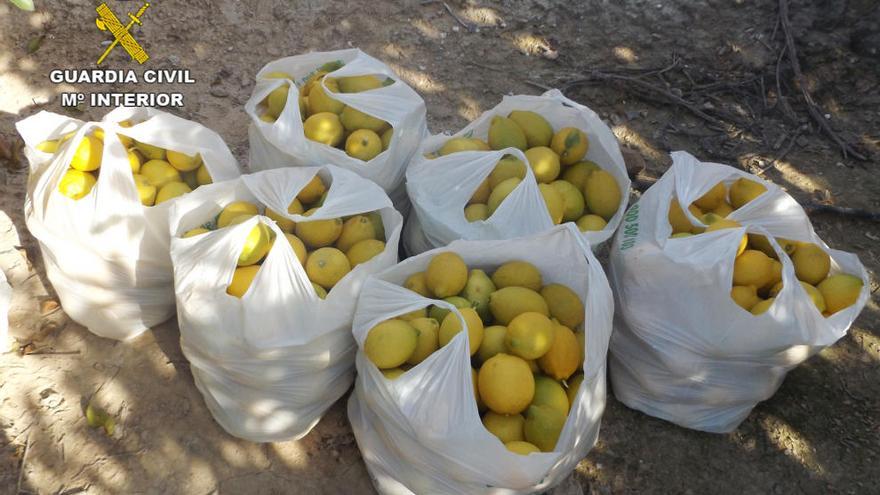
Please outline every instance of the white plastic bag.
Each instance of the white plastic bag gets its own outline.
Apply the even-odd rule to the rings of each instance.
[[[174,200],[150,207],[141,205],[126,150],[120,140],[113,138],[118,133],[146,143],[190,154],[199,153],[214,180],[230,179],[240,174],[236,161],[220,136],[202,125],[152,108],[119,108],[107,114],[100,122],[84,122],[48,112],[41,112],[17,123],[17,128],[25,142],[30,171],[25,208],[26,221],[29,231],[39,240],[48,276],[66,313],[73,319],[99,336],[123,340],[132,338],[174,315],[174,297],[169,247],[167,212]],[[77,201],[58,192],[59,181],[67,169],[81,139],[95,128],[104,129],[105,137],[100,172],[95,186],[88,195]],[[53,155],[35,149],[41,141],[55,139],[72,130],[77,132]],[[117,124],[125,119],[140,123],[126,129]]]
[[[358,302],[353,331],[360,348],[356,360],[358,373],[354,392],[349,401],[348,413],[356,439],[377,490],[383,494],[463,493],[530,493],[545,490],[562,481],[595,444],[605,403],[605,359],[612,325],[613,301],[603,270],[573,224],[566,224],[532,237],[500,241],[455,241],[447,247],[417,255],[367,280]],[[457,252],[469,266],[490,271],[509,260],[525,260],[539,267],[545,280],[564,284],[576,292],[585,302],[585,352],[584,377],[554,452],[522,456],[509,452],[501,441],[484,428],[474,399],[467,331],[458,333],[451,342],[399,377],[389,381],[366,357],[361,349],[370,329],[383,320],[433,304],[444,306],[460,316],[459,311],[447,302],[425,298],[402,287],[407,276],[425,269],[433,255],[446,251]]]
[[[718,433],[733,431],[757,403],[773,395],[790,369],[843,336],[868,299],[868,275],[856,255],[828,248],[815,233],[805,212],[792,197],[773,184],[728,166],[701,162],[685,152],[674,152],[672,168],[628,210],[611,249],[610,275],[618,310],[610,351],[610,376],[616,398],[628,406],[688,428]],[[826,318],[820,314],[796,278],[793,265],[771,236],[815,243],[828,252],[832,260],[831,273],[847,272],[863,279],[864,286],[857,303]],[[757,317],[739,307],[730,297],[733,266],[740,239],[745,232],[767,234],[783,265],[782,276],[784,286],[767,312]],[[741,176],[762,183],[768,191],[727,216],[744,226],[671,240],[672,229],[667,218],[671,199],[677,197],[681,205],[689,205],[721,180],[729,185]],[[685,207],[692,223],[700,225]]]
[[[5,347],[7,343],[8,331],[8,313],[10,306],[12,294],[12,289],[7,281],[5,274],[1,269],[0,271],[0,345]]]
[[[407,171],[407,187],[414,214],[408,217],[404,235],[404,248],[409,255],[446,245],[456,239],[477,240],[504,239],[534,234],[552,227],[552,222],[531,169],[527,167],[525,180],[504,200],[492,216],[484,221],[468,222],[464,215],[464,209],[473,192],[492,171],[499,159],[508,153],[527,163],[524,153],[514,147],[496,151],[475,151],[459,152],[431,159],[425,158],[424,154],[438,150],[446,141],[454,137],[471,136],[486,138],[492,119],[495,115],[507,116],[513,110],[531,110],[544,117],[556,130],[569,126],[579,128],[587,134],[590,145],[585,159],[594,161],[614,177],[621,190],[621,202],[618,210],[602,231],[585,232],[580,235],[594,247],[610,238],[620,223],[628,198],[630,183],[623,158],[616,139],[611,131],[592,110],[564,97],[559,90],[551,90],[540,96],[517,95],[504,97],[499,105],[485,113],[454,135],[441,134],[432,136],[423,142]]]
[[[357,297],[366,276],[395,264],[402,219],[380,187],[354,174],[334,166],[273,169],[201,188],[180,199],[170,212],[172,237],[171,246],[182,350],[191,364],[192,375],[216,421],[231,434],[253,441],[267,442],[303,437],[316,424],[325,410],[347,391],[353,380],[355,343],[351,335],[351,324]],[[258,216],[240,224],[188,238],[181,238],[182,233],[212,221],[225,206],[234,201],[246,201],[266,206],[277,212],[286,212],[289,203],[317,172],[330,188],[324,203],[308,220],[334,218],[379,210],[386,230],[386,251],[359,265],[335,285],[324,300],[319,298],[298,259],[276,224],[266,217]],[[240,299],[225,293],[247,234],[259,221],[268,224],[277,238],[246,294]],[[305,219],[302,215],[285,215],[296,222]]]
[[[253,121],[249,128],[250,150],[249,161],[253,170],[292,166],[313,166],[332,163],[377,183],[387,192],[400,211],[404,212],[407,207],[406,191],[403,182],[406,165],[422,140],[427,134],[426,107],[423,99],[384,63],[357,49],[348,49],[328,52],[315,52],[279,59],[269,63],[258,72],[256,89],[244,108]],[[349,156],[344,151],[307,139],[304,134],[302,119],[298,102],[298,88],[320,65],[337,60],[345,63],[343,67],[329,73],[330,78],[358,75],[383,75],[394,80],[394,84],[361,93],[333,93],[333,98],[351,107],[388,122],[394,130],[390,145],[386,151],[367,162]],[[275,123],[264,122],[259,117],[258,106],[275,88],[292,83],[285,108]],[[294,81],[283,79],[269,79],[264,76],[273,72],[284,72],[294,77]]]

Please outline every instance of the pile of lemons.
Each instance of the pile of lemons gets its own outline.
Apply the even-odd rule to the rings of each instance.
[[[502,264],[490,275],[479,269],[469,269],[458,254],[446,252],[433,256],[425,271],[411,274],[403,286],[425,297],[442,299],[458,308],[466,324],[471,360],[475,400],[485,428],[503,442],[510,451],[520,454],[553,450],[582,381],[584,304],[576,293],[564,285],[544,282],[540,271],[531,263],[515,260]],[[365,356],[390,380],[397,378],[447,344],[463,329],[457,314],[437,305],[431,306],[381,322],[370,330],[364,343]]]
[[[320,67],[300,84],[298,101],[306,138],[326,145],[344,150],[349,156],[364,161],[371,160],[387,149],[391,141],[393,130],[388,122],[367,114],[345,104],[331,96],[332,93],[358,93],[372,90],[392,84],[395,80],[383,76],[371,75],[362,75],[332,78],[326,75],[342,67],[342,62],[331,62]],[[289,91],[289,84],[284,84],[271,92],[262,103],[263,111],[260,118],[267,122],[275,122],[286,105]],[[294,80],[291,75],[281,72],[271,72],[264,77]]]
[[[620,207],[621,189],[612,175],[595,163],[584,159],[589,149],[589,138],[583,131],[574,127],[566,127],[555,131],[547,120],[536,112],[515,110],[506,117],[498,115],[491,120],[487,141],[473,137],[458,137],[450,139],[437,152],[426,155],[431,158],[462,151],[479,151],[498,150],[511,147],[523,150],[538,183],[540,191],[554,224],[575,221],[582,232],[602,230]],[[488,219],[513,190],[519,185],[526,175],[526,164],[514,156],[506,155],[497,164],[489,176],[477,186],[464,210],[465,217],[470,223]]]
[[[212,178],[203,163],[200,155],[192,156],[140,142],[120,134],[116,135],[127,150],[128,158],[141,203],[145,206],[153,206],[190,192],[199,186],[212,183]],[[73,157],[59,184],[59,192],[72,199],[78,200],[88,195],[96,183],[100,171],[105,135],[102,129],[96,128],[78,143]],[[69,133],[56,140],[48,140],[37,145],[37,150],[54,154],[76,133]],[[133,126],[131,121],[123,121],[118,124],[126,128]]]
[[[317,295],[322,299],[326,298],[329,291],[357,265],[368,261],[385,250],[385,234],[384,225],[378,211],[342,218],[295,222],[280,215],[269,208],[264,208],[262,213],[276,223],[301,263]],[[241,250],[231,282],[227,288],[227,293],[240,298],[247,292],[275,240],[275,234],[267,225],[259,223],[249,233]],[[236,201],[225,206],[212,223],[186,232],[182,237],[187,238],[241,223],[261,213],[261,206],[245,201]],[[323,204],[329,188],[317,174],[297,195],[288,207],[288,213],[309,216],[315,213]]]
[[[855,303],[864,283],[859,277],[844,273],[829,275],[831,267],[831,257],[817,244],[780,238],[774,238],[793,263],[798,280],[821,314],[827,317]],[[731,297],[739,306],[755,315],[760,315],[771,307],[782,288],[782,266],[778,254],[764,235],[749,233],[740,240],[734,265]],[[763,184],[741,177],[731,184],[729,191],[723,181],[717,184],[688,207],[692,214],[701,220],[705,227],[692,225],[675,198],[671,202],[668,217],[673,231],[672,238],[680,238],[723,229],[740,227],[740,223],[726,218],[730,213],[763,194],[767,189]]]

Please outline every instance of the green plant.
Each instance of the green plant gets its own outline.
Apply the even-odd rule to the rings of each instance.
[[[34,4],[32,0],[10,0],[11,3],[20,9],[28,11],[34,11]]]

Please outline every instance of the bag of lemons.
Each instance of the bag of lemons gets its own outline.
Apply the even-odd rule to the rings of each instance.
[[[41,112],[16,124],[25,142],[30,171],[25,208],[27,227],[40,243],[48,276],[66,313],[74,320],[100,336],[123,340],[132,338],[174,315],[174,296],[171,261],[169,256],[168,209],[178,197],[215,180],[225,180],[240,176],[238,165],[220,135],[201,125],[152,108],[117,108],[98,122],[84,122],[53,113]]]
[[[700,162],[686,152],[673,152],[673,166],[628,211],[610,252],[610,275],[619,310],[609,361],[614,395],[627,406],[688,428],[712,432],[730,432],[747,417],[753,406],[774,394],[789,370],[844,336],[869,297],[867,272],[855,254],[829,248],[815,233],[805,212],[795,200],[776,185],[729,166]]]
[[[500,241],[460,241],[409,259],[368,279],[359,298],[352,331],[358,344],[356,385],[347,411],[359,446],[378,493],[411,494],[432,493],[533,493],[547,490],[567,477],[595,444],[605,403],[605,360],[612,322],[613,301],[603,270],[573,224],[554,227],[536,236]]]
[[[256,88],[245,108],[252,121],[249,128],[250,148],[250,162],[256,170],[287,166],[314,166],[331,163],[356,173],[380,185],[388,194],[399,211],[405,212],[408,207],[403,181],[406,166],[422,139],[427,135],[426,106],[421,97],[394,73],[389,66],[356,48],[327,52],[313,52],[272,61],[258,72]]]
[[[353,383],[355,343],[351,335],[351,323],[360,286],[368,275],[395,265],[402,219],[380,187],[346,170],[329,165],[321,167],[286,168],[260,172],[203,188],[182,198],[170,211],[171,247],[182,349],[190,363],[193,377],[216,421],[232,435],[254,441],[278,441],[304,436],[325,412]]]
[[[609,239],[619,224],[628,200],[630,182],[616,138],[593,111],[564,97],[557,89],[538,96],[509,96],[454,135],[440,134],[424,140],[407,171],[407,187],[414,213],[408,217],[404,235],[404,247],[410,255],[445,245],[456,239],[485,240],[510,238],[538,233],[560,223],[575,222],[587,242],[595,246]]]

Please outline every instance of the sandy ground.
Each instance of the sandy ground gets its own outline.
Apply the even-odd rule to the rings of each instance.
[[[569,2],[518,0],[447,3],[473,31],[459,24],[440,2],[392,2],[191,0],[157,2],[137,34],[158,67],[190,68],[198,84],[178,87],[187,97],[181,116],[205,123],[219,132],[239,159],[247,161],[247,123],[242,107],[253,87],[253,74],[271,59],[309,51],[359,47],[387,62],[426,99],[432,131],[455,130],[508,94],[540,92],[530,81],[553,87],[598,70],[628,77],[673,67],[646,77],[664,92],[698,103],[697,108],[735,126],[720,128],[654,91],[640,91],[626,80],[567,86],[565,94],[595,109],[614,129],[643,181],[658,177],[668,166],[667,151],[684,148],[701,157],[762,172],[800,200],[877,211],[880,207],[877,159],[880,154],[880,44],[877,1],[792,1],[792,24],[808,86],[840,135],[868,157],[866,161],[842,157],[836,145],[812,125],[786,62],[781,65],[781,99],[774,78],[781,41],[775,2],[683,1]],[[91,67],[106,36],[94,29],[92,2],[38,1],[38,13],[22,13],[0,1],[0,266],[14,287],[9,336],[0,358],[0,493],[368,493],[373,490],[346,420],[343,398],[303,441],[256,445],[227,435],[211,418],[192,382],[173,319],[127,344],[98,338],[64,316],[46,279],[39,252],[21,217],[27,171],[19,154],[14,122],[39,110],[60,111],[58,92],[91,88],[52,85],[46,76],[51,68]],[[685,430],[625,408],[610,397],[598,444],[557,493],[877,493],[880,489],[880,324],[880,307],[874,297],[845,338],[792,372],[775,397],[760,405],[734,433],[720,436]],[[875,279],[880,262],[878,223],[824,212],[812,216],[817,231],[832,247],[857,252]],[[82,408],[91,397],[118,418],[113,438],[87,427]],[[116,13],[137,9],[138,2],[109,2]],[[132,66],[117,49],[109,59],[113,67]],[[86,108],[77,118],[96,119],[104,112]]]

